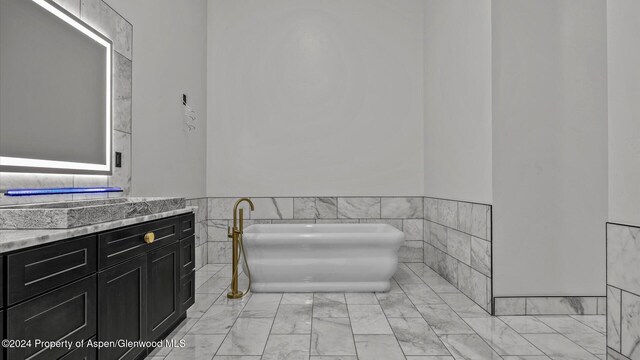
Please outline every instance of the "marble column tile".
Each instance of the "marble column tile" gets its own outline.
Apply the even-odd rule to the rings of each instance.
[[[640,296],[623,291],[622,294],[622,304],[621,313],[622,317],[621,322],[621,331],[622,335],[621,344],[621,353],[626,356],[632,359],[640,359]]]
[[[252,295],[251,299],[248,302],[239,317],[254,317],[261,318],[259,317],[268,318],[275,317],[283,294],[275,293],[257,293]]]
[[[546,354],[553,359],[559,359],[594,360],[598,359],[596,356],[591,354],[564,336],[556,333],[557,334],[528,334],[522,335],[531,343]]]
[[[377,197],[368,197],[346,198],[338,198],[338,218],[357,218],[361,219],[376,218],[381,218],[381,199]]]
[[[188,331],[189,334],[208,335],[217,335],[215,334],[225,335],[229,332],[241,311],[242,307],[231,305],[216,305],[214,304],[206,311]]]
[[[621,348],[621,321],[622,317],[621,310],[621,303],[622,297],[621,290],[607,285],[607,346],[619,352]]]
[[[231,242],[207,242],[208,250],[208,263],[213,264],[230,264],[232,256],[232,246]]]
[[[572,315],[597,314],[597,298],[593,297],[528,297],[526,300],[526,305],[527,315]]]
[[[422,224],[423,232],[423,241],[428,242],[426,243],[431,243],[430,232],[430,225],[433,224],[429,221],[425,219],[423,219],[423,226]]]
[[[354,335],[358,356],[358,360],[405,360],[404,355],[396,339],[393,335]]]
[[[109,197],[114,197],[129,196],[131,184],[131,158],[132,160],[131,151],[131,134],[118,131],[114,131],[113,146],[114,147],[113,152],[122,152],[122,167],[119,168],[114,166],[112,174],[109,178],[109,186],[120,187],[123,189],[123,193],[110,193]]]
[[[425,219],[433,222],[437,222],[438,220],[438,199],[428,197],[424,197],[424,217]]]
[[[490,295],[491,279],[471,268],[471,283],[470,281],[471,289],[470,298],[474,301],[487,312],[491,311],[490,301],[491,301]]]
[[[397,317],[422,317],[414,305],[404,293],[376,293],[376,296],[385,314],[388,318]]]
[[[486,317],[484,318],[464,318],[465,322],[479,335],[500,355],[544,355],[537,348],[532,345],[520,335],[499,319],[492,317]]]
[[[426,304],[424,305],[418,305],[417,308],[422,316],[438,335],[451,334],[474,334],[474,331],[446,304]]]
[[[458,286],[458,273],[457,269],[460,262],[456,259],[441,251],[436,250],[437,262],[437,266],[436,270],[444,279],[448,281],[455,286]]]
[[[199,246],[207,242],[208,242],[208,228],[207,223],[206,221],[196,222],[195,235],[195,240],[196,246]]]
[[[294,219],[335,219],[338,217],[337,212],[337,197],[298,197],[293,199],[294,215]]]
[[[405,240],[423,240],[423,224],[424,220],[420,219],[404,219],[402,222],[402,230],[405,235]]]
[[[534,333],[555,333],[556,331],[545,324],[541,321],[535,317],[531,316],[501,316],[498,318],[508,325],[517,332],[521,334]]]
[[[346,301],[348,305],[379,305],[377,298],[374,293],[345,293]]]
[[[460,291],[468,297],[471,297],[471,267],[463,263],[459,263],[457,268],[458,288]]]
[[[132,45],[133,29],[132,25],[128,22],[113,9],[103,1],[99,0],[82,0],[81,3],[80,15],[81,19],[89,24],[107,37],[113,41],[113,49],[123,55],[128,59],[132,60]]]
[[[313,318],[312,323],[311,355],[331,355],[335,356],[352,355],[356,355],[356,352],[353,335],[350,324],[349,318]]]
[[[265,347],[274,318],[238,318],[234,325],[217,352],[217,355],[262,355]]]
[[[517,298],[495,298],[495,315],[525,315],[526,311],[526,298],[522,297]]]
[[[443,300],[428,286],[425,284],[400,284],[401,287],[405,293],[409,298],[414,305],[435,304],[444,304]]]
[[[179,347],[173,348],[169,354],[164,358],[167,360],[200,359],[209,359],[213,357],[221,343],[222,343],[225,337],[224,335],[185,335],[183,339],[185,342],[185,347]]]
[[[405,355],[449,355],[448,351],[431,328],[423,318],[390,318],[389,322],[398,341]]]
[[[607,224],[607,270],[608,284],[640,295],[640,228],[613,224]]]
[[[499,355],[485,343],[481,337],[475,334],[468,335],[445,335],[440,338],[444,344],[456,359],[490,360],[498,360],[502,358]]]
[[[116,51],[113,54],[113,72],[112,76],[113,80],[113,129],[121,131],[131,133],[132,107],[132,61],[128,59]]]
[[[487,276],[491,276],[491,243],[476,237],[471,237],[471,267],[483,274]]]
[[[421,197],[397,197],[387,198],[383,197],[381,200],[381,217],[386,218],[415,219],[423,219],[423,201]]]
[[[352,330],[354,334],[393,334],[386,317],[380,305],[348,305],[349,317],[351,321]]]
[[[456,230],[448,229],[447,232],[447,253],[467,265],[471,265],[471,236]]]
[[[274,334],[311,334],[312,309],[312,304],[281,304],[278,309],[271,333]]]
[[[458,218],[458,202],[450,200],[439,199],[437,206],[437,220],[436,222],[454,229],[457,228]]]
[[[15,188],[40,188],[63,187],[73,187],[74,175],[35,174],[15,173],[0,172],[0,192],[4,192],[8,189]],[[30,196],[24,197],[13,197],[5,196],[0,194],[0,205],[5,205],[31,203],[66,201],[72,200],[72,195],[67,195]]]
[[[252,200],[255,206],[255,210],[251,213],[251,219],[293,219],[293,198],[253,198]]]
[[[400,262],[416,262],[423,263],[423,241],[405,241],[403,245],[400,248],[398,254]]]

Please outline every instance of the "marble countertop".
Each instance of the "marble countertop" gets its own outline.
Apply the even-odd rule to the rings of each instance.
[[[20,249],[76,237],[88,234],[100,232],[126,226],[158,219],[192,212],[196,213],[197,207],[189,206],[184,208],[124,219],[68,229],[25,230],[0,230],[0,253],[3,253]]]

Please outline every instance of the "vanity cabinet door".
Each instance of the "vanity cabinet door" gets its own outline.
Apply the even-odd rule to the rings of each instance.
[[[98,275],[98,341],[115,341],[120,340],[145,341],[147,321],[146,313],[147,303],[147,255],[142,255],[101,272]],[[141,347],[131,348],[119,347],[108,347],[99,349],[99,360],[134,359],[147,349]]]
[[[55,347],[48,349],[36,345],[36,340],[50,341],[57,340],[62,341],[67,340],[73,342],[88,339],[96,334],[96,275],[88,277],[11,307],[7,311],[7,339],[30,341],[31,345],[27,347],[14,347],[7,350],[7,358],[11,360],[35,359],[57,359],[68,350],[60,347]]]
[[[148,333],[147,339],[155,340],[161,337],[178,318],[180,307],[178,298],[180,274],[180,243],[175,243],[148,253],[148,325],[147,329]]]
[[[193,271],[195,267],[195,236],[193,235],[189,237],[181,240],[180,243],[181,248],[180,252],[181,262],[181,276],[185,276]]]

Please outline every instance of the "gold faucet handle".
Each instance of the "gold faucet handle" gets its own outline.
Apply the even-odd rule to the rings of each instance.
[[[232,238],[233,237],[233,233],[230,226],[228,226],[228,238]]]

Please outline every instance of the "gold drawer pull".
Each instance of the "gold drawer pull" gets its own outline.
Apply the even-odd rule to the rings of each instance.
[[[144,241],[148,244],[150,244],[154,242],[155,238],[155,234],[153,232],[149,232],[144,235]]]

